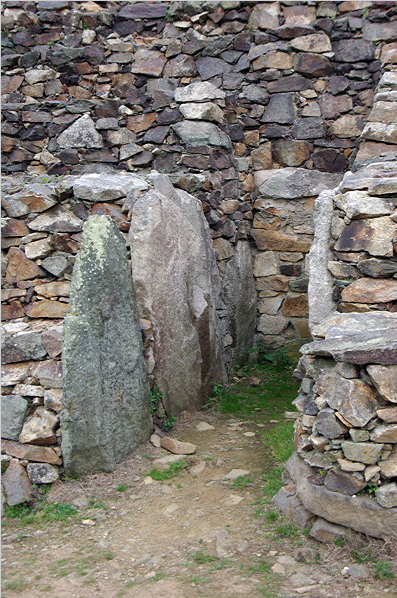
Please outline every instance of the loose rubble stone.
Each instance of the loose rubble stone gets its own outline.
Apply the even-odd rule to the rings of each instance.
[[[109,201],[121,198],[127,196],[129,192],[136,190],[137,191],[148,189],[148,185],[140,178],[132,176],[124,176],[112,174],[87,174],[75,180],[73,184],[73,189],[75,197],[94,202]]]
[[[14,282],[36,278],[42,276],[42,271],[36,263],[31,260],[29,260],[21,250],[15,247],[10,247],[8,254],[8,264],[6,274],[6,282]]]
[[[40,445],[53,444],[56,442],[55,429],[59,421],[58,417],[43,407],[38,407],[34,413],[25,423],[19,437],[19,442],[29,444],[35,444]]]
[[[172,438],[168,437],[162,437],[160,443],[162,448],[164,448],[169,451],[175,454],[181,454],[186,455],[195,453],[197,449],[196,445],[188,442],[182,442]]]
[[[370,278],[361,278],[348,285],[342,292],[342,301],[350,302],[371,303],[386,303],[397,299],[397,281],[387,280],[381,280]]]
[[[197,102],[210,101],[216,99],[224,99],[226,95],[224,91],[218,88],[210,82],[197,82],[186,86],[187,87],[180,87],[175,90],[175,102]]]
[[[255,181],[260,193],[264,197],[269,197],[277,199],[295,199],[306,196],[310,192],[311,195],[318,195],[322,191],[333,187],[337,185],[341,179],[341,175],[335,174],[322,173],[315,171],[309,171],[304,169],[294,168],[286,168],[278,170],[267,170],[255,172]]]
[[[320,542],[327,543],[340,539],[344,539],[347,534],[347,529],[342,526],[333,524],[319,517],[317,518],[310,531],[310,535]]]

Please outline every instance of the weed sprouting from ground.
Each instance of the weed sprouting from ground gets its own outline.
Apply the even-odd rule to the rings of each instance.
[[[252,479],[247,476],[241,475],[236,478],[232,483],[232,487],[235,488],[245,488],[248,486],[252,485],[253,482]]]
[[[162,471],[155,468],[150,471],[147,475],[148,476],[157,481],[161,481],[170,479],[177,476],[180,472],[188,466],[188,464],[185,460],[181,460],[171,464],[166,470]]]

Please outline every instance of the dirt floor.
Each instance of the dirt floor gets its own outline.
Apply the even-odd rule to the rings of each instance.
[[[171,479],[155,482],[146,474],[153,469],[153,460],[169,453],[148,443],[140,447],[131,459],[118,466],[113,474],[98,474],[60,483],[48,495],[49,501],[73,504],[79,509],[77,515],[63,522],[46,521],[20,527],[17,519],[7,519],[3,529],[2,574],[3,598],[191,598],[286,597],[379,598],[397,596],[397,577],[389,579],[383,563],[397,559],[392,546],[355,535],[346,546],[322,545],[286,521],[264,496],[262,473],[272,462],[263,441],[264,424],[245,422],[218,413],[206,412],[192,415],[179,422],[169,435],[197,445],[197,453],[188,458],[188,466]],[[224,478],[234,469],[249,471],[235,482]],[[198,432],[197,425],[204,420],[214,428]],[[371,544],[371,560],[365,557]],[[353,559],[352,547],[357,550]]]

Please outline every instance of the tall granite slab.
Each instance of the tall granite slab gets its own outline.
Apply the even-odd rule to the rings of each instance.
[[[333,202],[335,190],[326,190],[321,192],[315,202],[314,213],[314,222],[315,232],[313,242],[309,254],[309,282],[308,289],[309,311],[309,324],[311,329],[322,322],[336,310],[336,304],[333,299],[333,281],[331,273],[327,267],[328,262],[332,259],[332,253],[330,249],[331,239],[331,224],[333,212]]]
[[[228,333],[232,336],[234,353],[233,358],[234,363],[241,363],[247,359],[248,351],[254,344],[255,329],[256,325],[257,295],[253,270],[252,253],[248,241],[238,241],[234,255],[227,263],[223,280],[223,297],[227,312]]]
[[[149,392],[146,370],[142,352],[141,334],[131,276],[126,256],[125,240],[109,216],[91,216],[85,226],[81,249],[74,268],[69,311],[65,318],[63,355],[64,375],[64,406],[60,414],[62,433],[62,453],[66,473],[85,474],[96,471],[112,471],[117,463],[125,459],[138,444],[148,438],[152,430],[149,403]]]
[[[150,319],[154,333],[153,353],[155,362],[153,373],[155,383],[163,394],[163,401],[167,414],[176,415],[184,410],[193,410],[200,407],[209,395],[214,383],[224,381],[224,371],[220,329],[216,310],[219,302],[220,283],[208,225],[203,214],[200,201],[189,194],[173,187],[166,176],[153,175],[154,189],[139,197],[133,206],[130,233],[131,258],[134,284],[136,289],[138,306],[141,318]]]

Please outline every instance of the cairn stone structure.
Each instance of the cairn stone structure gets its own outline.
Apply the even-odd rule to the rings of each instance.
[[[145,202],[168,205],[174,215],[165,232],[177,234],[176,221],[184,223],[182,238],[194,230],[192,247],[201,258],[189,258],[178,281],[185,286],[180,296],[188,307],[183,316],[192,366],[175,394],[162,366],[162,346],[171,347],[177,360],[182,346],[166,344],[154,320],[161,315],[139,291],[148,284],[148,256],[142,256],[146,271],[134,270],[148,376],[162,381],[169,411],[199,405],[213,382],[222,380],[233,364],[244,359],[253,344],[269,350],[309,338],[308,304],[315,319],[314,298],[322,301],[320,323],[337,304],[341,312],[394,309],[394,296],[392,191],[365,186],[375,178],[390,182],[396,150],[395,99],[396,10],[392,1],[350,2],[307,4],[303,2],[119,2],[9,2],[2,3],[3,129],[2,265],[3,373],[3,451],[10,464],[4,484],[9,505],[29,498],[30,484],[55,481],[62,466],[60,413],[64,406],[64,374],[62,366],[63,322],[69,307],[73,269],[81,247],[83,226],[90,216],[110,216],[126,242],[128,260],[139,262],[131,229],[145,237]],[[312,267],[309,298],[308,253],[313,241],[313,205],[321,192],[325,218],[332,220],[331,239],[340,245],[331,255],[329,245],[316,240],[330,263],[324,289],[314,282]],[[351,229],[365,247],[347,249]],[[191,379],[196,391],[179,402]],[[333,207],[329,194],[343,180]],[[370,117],[375,88],[381,78],[382,84]],[[358,263],[347,259],[360,253],[366,257]],[[366,241],[363,227],[374,231]],[[355,173],[342,176],[354,163]],[[179,255],[175,246],[168,255]],[[156,260],[163,256],[159,245]]]
[[[385,139],[381,135],[396,118],[394,100],[395,73],[386,71],[377,90],[374,105],[363,133],[363,143],[352,172],[347,173],[338,188],[321,194],[317,202],[315,239],[310,252],[309,299],[311,330],[314,341],[302,347],[302,356],[295,375],[302,381],[299,397],[294,402],[299,412],[295,430],[295,453],[286,465],[285,485],[274,499],[277,505],[300,525],[312,525],[312,536],[325,541],[347,532],[347,528],[382,538],[397,537],[397,317],[396,309],[397,289],[397,210],[397,180],[396,161],[386,157],[375,160],[360,160],[365,155],[368,131],[381,145]]]

